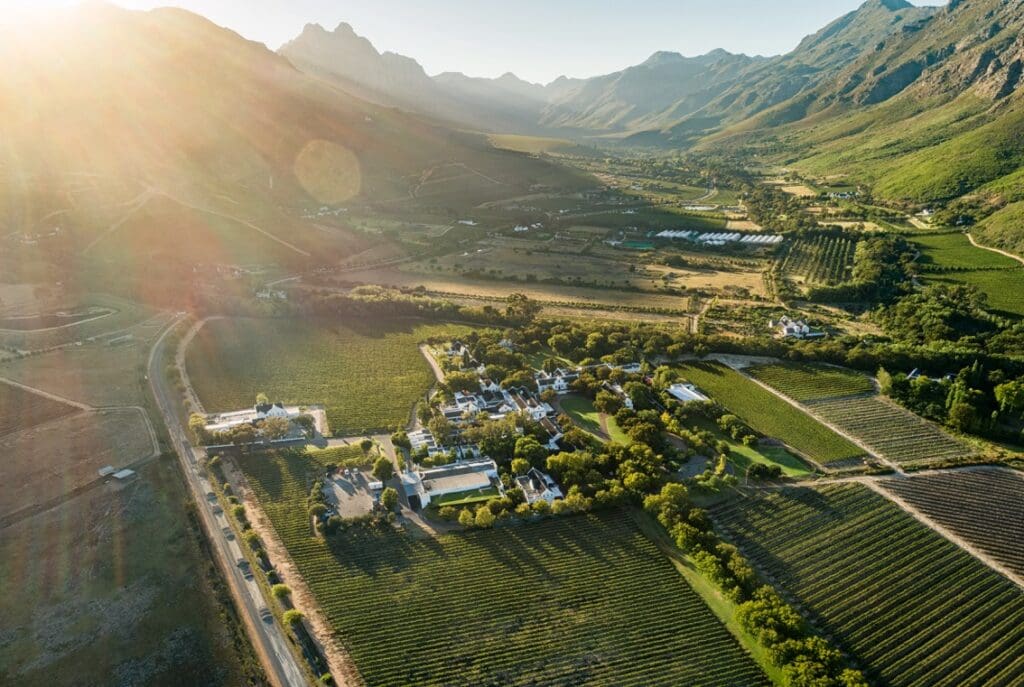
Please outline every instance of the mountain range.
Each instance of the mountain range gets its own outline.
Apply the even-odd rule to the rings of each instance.
[[[1020,220],[1024,219],[1024,115],[1021,83],[1024,66],[1024,0],[953,0],[943,7],[916,7],[903,0],[869,0],[800,42],[791,53],[769,58],[735,55],[719,49],[694,58],[660,51],[643,63],[611,74],[584,79],[561,78],[547,85],[525,83],[509,73],[499,79],[473,79],[456,73],[430,77],[412,59],[378,53],[345,24],[332,33],[312,25],[280,52],[294,64],[383,104],[429,114],[465,127],[495,131],[553,135],[634,146],[749,156],[816,177],[843,176],[869,187],[878,198],[918,207],[958,201],[967,221],[980,220],[979,232],[998,246],[1024,248]],[[415,74],[415,88],[405,86],[388,64],[401,64],[406,72]],[[343,58],[358,43],[360,61]]]

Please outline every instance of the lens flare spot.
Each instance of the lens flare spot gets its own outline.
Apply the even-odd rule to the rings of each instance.
[[[359,159],[350,149],[332,142],[323,140],[312,140],[304,147],[295,160],[294,171],[297,179],[307,193],[319,202],[327,204],[336,204],[351,199],[361,192],[361,171]]]

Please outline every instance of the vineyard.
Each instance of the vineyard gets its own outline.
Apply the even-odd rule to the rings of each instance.
[[[922,279],[927,285],[936,284],[954,285],[963,284],[974,287],[987,296],[987,308],[1010,316],[1024,317],[1024,267],[1015,269],[956,271],[939,274],[925,274]]]
[[[352,528],[327,543],[311,536],[304,506],[312,463],[300,451],[241,457],[240,464],[269,517],[339,637],[352,656],[367,685],[592,685],[759,685],[767,682],[757,666],[627,514],[562,517],[524,526],[415,539],[391,529]]]
[[[808,284],[825,285],[833,285],[848,281],[852,275],[853,263],[857,242],[855,238],[820,234],[811,237],[798,239],[794,241],[788,253],[782,262],[781,271],[784,276],[796,278]]]
[[[859,461],[866,455],[863,450],[826,427],[810,416],[772,394],[741,374],[721,364],[703,362],[682,365],[678,368],[682,376],[702,389],[714,400],[741,418],[763,435],[781,440],[822,465],[844,465]]]
[[[876,454],[904,466],[909,466],[970,457],[973,452],[970,447],[945,432],[936,425],[908,411],[878,397],[866,397],[860,396],[808,402],[808,407],[821,417],[862,442]]]
[[[0,383],[0,436],[26,429],[78,412],[77,408],[16,387]]]
[[[715,506],[710,514],[723,533],[744,551],[753,563],[777,582],[819,626],[856,657],[873,681],[893,687],[973,687],[1024,684],[1024,595],[1019,588],[949,541],[915,520],[886,498],[861,485],[847,484],[820,488],[790,488]]]
[[[207,411],[224,411],[252,406],[257,393],[266,393],[272,401],[296,404],[324,404],[330,428],[335,435],[360,434],[406,424],[413,405],[431,385],[435,377],[416,344],[430,337],[453,338],[466,329],[448,325],[411,325],[375,321],[366,324],[284,319],[226,319],[210,321],[201,329],[187,351],[187,373]]]
[[[884,488],[1019,575],[1024,576],[1024,551],[1020,545],[1024,540],[1024,478],[1019,473],[996,468],[987,468],[978,470],[931,474],[882,481]]]
[[[870,378],[860,373],[842,368],[811,364],[789,363],[781,363],[747,368],[746,373],[798,402],[804,402],[839,396],[848,396],[875,392],[875,388]]]
[[[1001,254],[974,247],[964,233],[953,233],[922,235],[916,235],[910,240],[922,252],[917,261],[919,265],[928,270],[959,269],[1004,269],[1020,267],[1018,262]]]

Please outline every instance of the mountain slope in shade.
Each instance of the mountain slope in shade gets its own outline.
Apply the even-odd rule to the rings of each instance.
[[[586,79],[554,98],[544,112],[541,122],[549,126],[595,130],[628,131],[654,127],[677,120],[701,108],[719,96],[745,73],[765,59],[731,54],[721,49],[696,57],[685,57],[677,53],[657,52],[643,63],[612,74]]]
[[[6,66],[0,79],[0,134],[0,223],[5,231],[33,231],[48,217],[61,216],[70,255],[99,260],[119,253],[119,241],[133,232],[149,232],[151,241],[140,246],[140,253],[168,264],[201,256],[202,242],[225,251],[210,251],[212,263],[293,262],[332,256],[329,236],[301,219],[302,209],[323,203],[403,203],[425,207],[459,207],[524,193],[537,183],[578,183],[576,179],[543,161],[494,149],[484,136],[453,131],[402,112],[373,105],[303,73],[271,51],[183,10],[126,11],[112,6],[93,4],[55,14],[46,26],[23,27],[0,42],[0,54]],[[437,177],[464,177],[458,185],[437,183],[414,194],[421,181],[443,165],[448,170]],[[190,242],[174,241],[187,225]],[[447,186],[448,197],[434,196]]]

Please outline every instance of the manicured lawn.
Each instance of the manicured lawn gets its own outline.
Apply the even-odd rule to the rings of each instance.
[[[755,463],[779,466],[786,477],[804,477],[814,474],[813,470],[801,460],[790,453],[782,446],[763,446],[749,447],[728,437],[713,423],[709,421],[701,421],[696,423],[699,428],[713,433],[730,445],[730,453],[729,460],[736,468],[736,474],[741,476],[745,474],[748,467]]]
[[[227,319],[207,322],[189,347],[186,360],[189,377],[207,411],[224,411],[252,406],[258,393],[266,393],[271,400],[295,404],[325,404],[330,430],[336,435],[362,434],[406,425],[413,406],[434,381],[434,373],[418,349],[418,344],[429,338],[456,338],[468,330],[462,326],[413,324],[387,321],[345,322],[309,319]]]
[[[460,492],[448,494],[432,499],[431,504],[438,507],[451,506],[455,507],[468,505],[487,501],[500,495],[497,488],[492,487],[490,488],[477,490],[466,492]]]
[[[560,398],[560,404],[563,411],[572,418],[575,423],[582,429],[602,439],[604,433],[601,426],[601,413],[594,408],[593,402],[583,396],[575,395],[568,395]],[[609,438],[613,441],[627,446],[631,441],[618,425],[613,417],[607,416],[606,423]]]
[[[644,687],[763,685],[767,682],[759,668],[627,512],[553,518],[530,524],[415,539],[392,528],[352,528],[326,541],[311,535],[304,505],[315,466],[297,450],[240,457],[242,468],[271,521],[368,687],[448,685],[552,685]]]
[[[864,451],[806,414],[727,366],[712,362],[698,362],[678,366],[682,376],[696,385],[716,401],[738,416],[763,435],[779,439],[797,450],[822,464],[853,462],[864,456]]]

